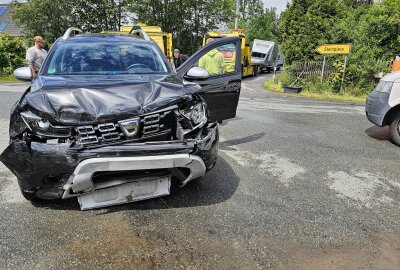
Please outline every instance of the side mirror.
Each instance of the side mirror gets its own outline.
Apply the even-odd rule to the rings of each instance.
[[[185,79],[196,80],[204,80],[208,78],[209,76],[209,72],[199,67],[192,67],[187,73],[184,77]]]
[[[16,79],[26,81],[31,81],[32,79],[32,71],[30,67],[20,67],[22,68],[15,69],[13,74]]]

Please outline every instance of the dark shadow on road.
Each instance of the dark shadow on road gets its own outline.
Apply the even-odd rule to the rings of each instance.
[[[220,155],[215,166],[203,179],[197,179],[190,182],[185,187],[178,187],[177,183],[173,182],[171,188],[171,194],[168,196],[127,204],[108,207],[97,210],[99,214],[104,214],[114,212],[130,210],[141,210],[156,209],[173,208],[190,207],[219,204],[225,201],[231,197],[235,192],[239,184],[240,180],[231,167]],[[54,210],[81,210],[76,198],[64,200],[43,200],[32,203],[35,207],[47,208]]]
[[[80,208],[79,204],[76,198],[71,198],[69,199],[61,200],[63,199],[48,200],[44,200],[32,201],[31,204],[36,207],[42,208],[46,208],[54,210],[79,210]]]
[[[379,140],[390,140],[389,130],[389,126],[381,127],[375,126],[373,126],[365,130],[365,133],[370,137]]]
[[[219,147],[222,150],[233,150],[235,149],[230,149],[230,146],[238,145],[241,144],[255,141],[260,139],[265,136],[265,132],[260,132],[262,133],[259,133],[236,139],[228,140],[229,141],[220,142]]]
[[[238,116],[235,117],[235,118],[227,120],[221,121],[223,122],[218,125],[223,126],[224,126],[228,124],[229,122],[234,121],[238,121],[244,119]]]

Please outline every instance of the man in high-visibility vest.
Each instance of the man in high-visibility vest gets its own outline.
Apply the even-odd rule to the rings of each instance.
[[[199,63],[199,67],[204,69],[208,71],[209,75],[216,75],[223,74],[225,70],[224,58],[223,57],[221,53],[216,49],[213,49],[200,58]],[[212,42],[213,40],[214,39],[211,38],[207,39],[206,44],[208,44]]]

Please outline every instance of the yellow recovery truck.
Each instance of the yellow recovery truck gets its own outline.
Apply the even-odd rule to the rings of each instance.
[[[242,54],[242,73],[243,77],[250,76],[256,76],[259,71],[259,65],[251,63],[251,49],[246,39],[245,32],[243,29],[237,29],[231,30],[221,30],[209,32],[207,34],[203,39],[203,46],[205,46],[207,38],[212,38],[214,39],[226,37],[234,37],[238,36],[241,37],[242,42],[241,46]],[[224,57],[225,64],[228,70],[234,62],[235,58],[235,54],[230,52],[229,48],[225,48],[227,49],[223,51],[224,52],[220,51]]]
[[[146,32],[147,35],[155,42],[156,42],[164,54],[165,54],[169,61],[173,60],[172,33],[167,33],[162,31],[161,27],[157,26],[149,26],[145,24],[138,24],[134,26],[121,26],[119,32],[113,32],[115,33],[124,34],[128,35],[133,33],[134,30],[139,28]],[[112,32],[107,32],[110,33],[114,33]]]

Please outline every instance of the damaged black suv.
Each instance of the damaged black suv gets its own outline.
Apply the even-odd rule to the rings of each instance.
[[[28,200],[78,197],[82,210],[146,199],[169,194],[172,178],[182,186],[194,179],[201,177],[216,164],[218,148],[218,122],[235,117],[240,92],[241,78],[241,38],[222,38],[212,42],[198,51],[175,71],[158,46],[139,30],[132,35],[83,34],[77,29],[71,28],[54,43],[37,77],[32,80],[30,68],[18,68],[13,74],[19,79],[32,81],[31,85],[12,109],[9,130],[10,144],[1,155],[1,161],[16,175],[22,194]],[[211,59],[198,60],[217,51],[224,56],[224,48],[236,47],[236,52],[223,60],[226,66],[213,76],[198,64]]]

